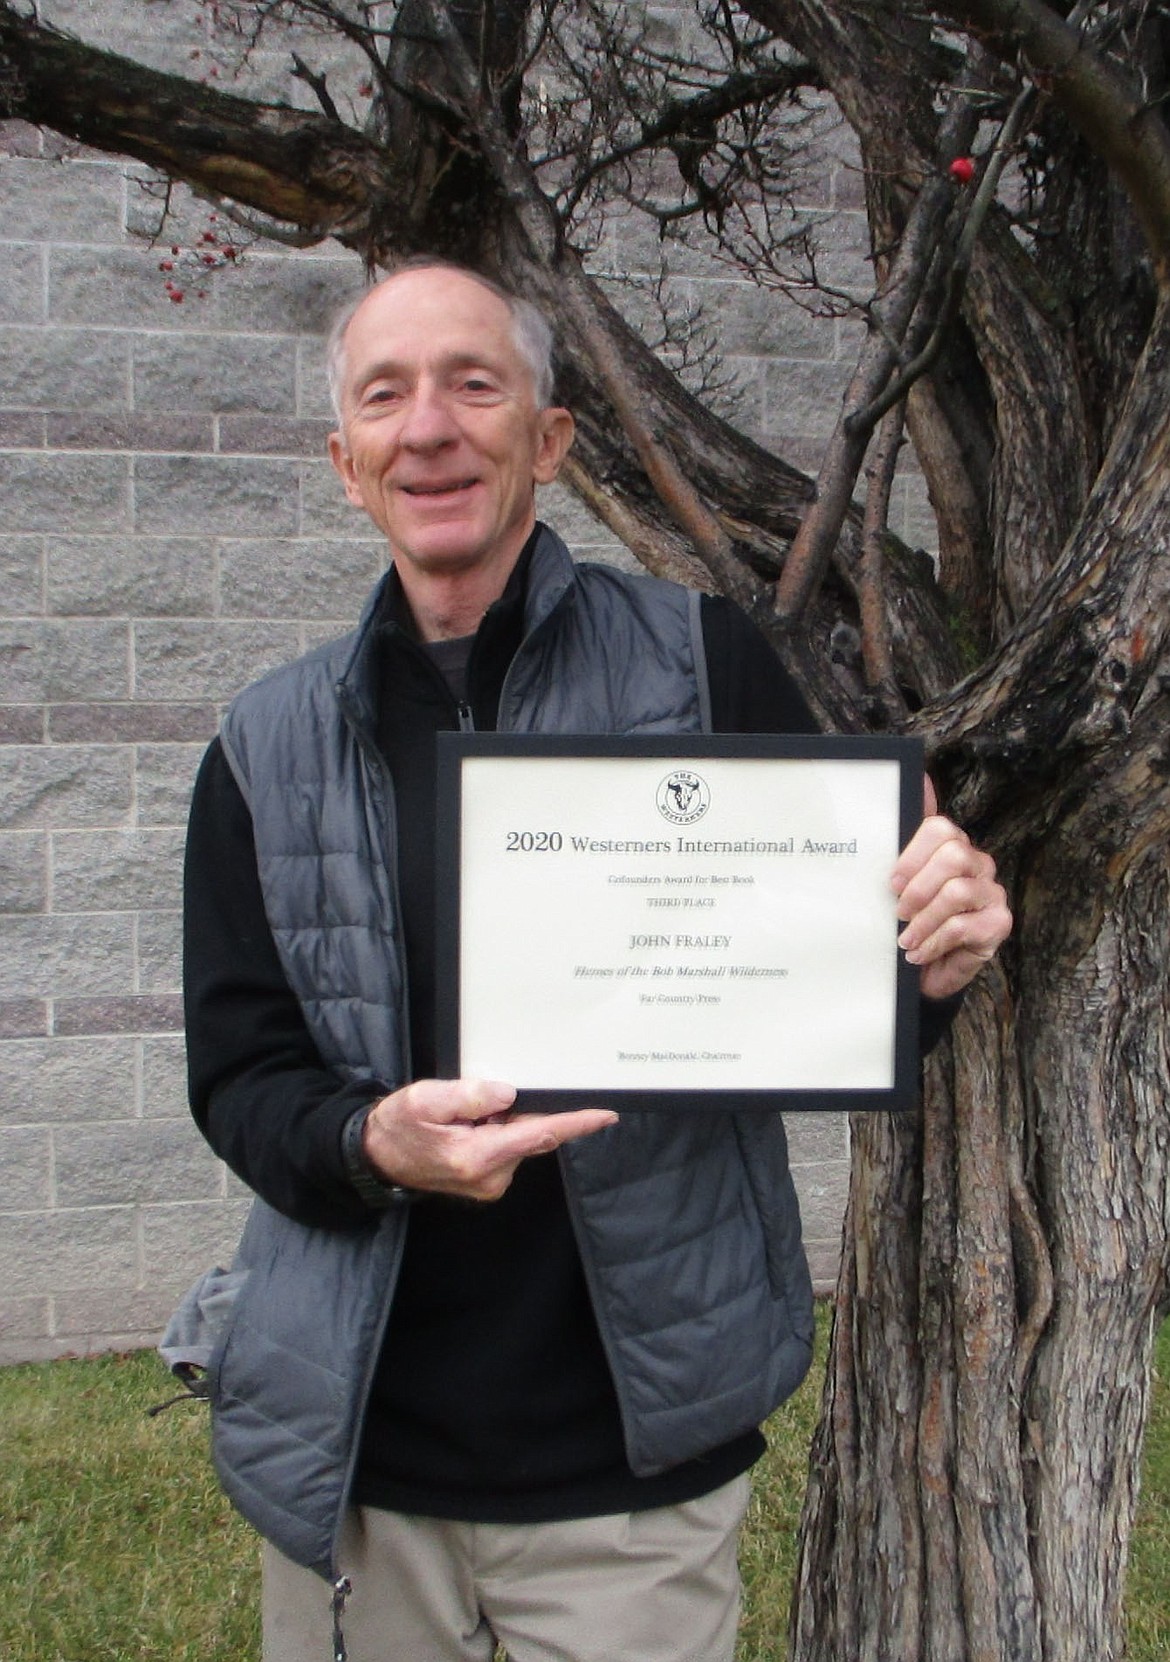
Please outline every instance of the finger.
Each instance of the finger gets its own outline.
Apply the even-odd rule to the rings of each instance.
[[[618,1116],[611,1111],[589,1109],[560,1115],[517,1114],[504,1124],[471,1127],[447,1150],[446,1169],[442,1186],[446,1192],[481,1201],[497,1200],[507,1190],[518,1166],[526,1159],[551,1152],[569,1140],[593,1133],[617,1123]]]
[[[989,961],[1011,931],[1011,915],[1005,903],[996,902],[975,910],[953,914],[924,938],[905,949],[907,961],[920,967],[940,961],[953,953],[964,952],[983,962]]]
[[[415,1081],[394,1094],[397,1109],[405,1117],[440,1125],[489,1120],[494,1116],[508,1113],[515,1104],[516,1088],[504,1082],[473,1079],[442,1080],[424,1079]]]
[[[926,857],[897,893],[897,914],[904,923],[908,923],[927,907],[936,903],[948,886],[955,883],[989,885],[994,883],[996,870],[993,858],[975,847],[965,835],[954,828],[957,834],[939,838]]]
[[[923,820],[908,844],[901,852],[891,874],[890,882],[894,892],[900,896],[943,847],[954,844],[957,850],[971,847],[970,840],[964,831],[944,816],[934,815]]]
[[[490,1128],[493,1140],[489,1150],[493,1158],[518,1160],[532,1155],[551,1152],[565,1143],[594,1133],[616,1124],[619,1117],[612,1110],[585,1109],[562,1113],[550,1114],[517,1113],[503,1126]],[[477,1140],[486,1147],[488,1134],[485,1130]]]
[[[921,887],[906,891],[896,910],[905,926],[899,936],[898,944],[908,951],[917,947],[953,916],[980,912],[1003,903],[1006,897],[1001,887],[995,880],[994,862],[984,855],[956,874],[950,875],[948,861],[931,868],[930,875],[924,874]]]

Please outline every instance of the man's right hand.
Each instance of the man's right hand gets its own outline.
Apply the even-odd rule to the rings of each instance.
[[[366,1160],[383,1179],[409,1188],[482,1201],[498,1200],[507,1189],[520,1162],[533,1155],[551,1152],[562,1144],[617,1123],[617,1113],[602,1109],[584,1109],[552,1114],[514,1113],[516,1089],[494,1081],[426,1079],[413,1082],[378,1101],[364,1123],[362,1147]]]

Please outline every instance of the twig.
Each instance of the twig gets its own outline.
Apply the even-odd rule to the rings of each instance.
[[[292,54],[293,68],[292,73],[294,77],[302,80],[311,87],[326,117],[343,125],[340,113],[327,87],[326,76],[313,72],[295,50]]]
[[[850,429],[849,415],[873,402],[897,366],[896,342],[904,341],[913,321],[952,198],[953,183],[942,166],[922,186],[912,208],[882,296],[880,328],[871,327],[819,470],[814,499],[800,526],[775,592],[775,612],[789,624],[805,612],[820,584],[846,516],[864,456],[868,434]],[[959,94],[946,115],[939,134],[938,151],[942,160],[966,150],[977,129],[978,114],[967,97]]]
[[[958,314],[977,239],[995,197],[1001,175],[1021,133],[1036,97],[1035,87],[1028,85],[1017,97],[998,134],[962,229],[948,275],[945,296],[932,332],[925,346],[896,374],[883,391],[866,406],[846,417],[846,426],[851,432],[868,435],[885,414],[905,397],[914,383],[931,368],[939,355],[947,333]]]
[[[905,715],[905,705],[897,689],[884,595],[884,551],[883,546],[896,467],[903,440],[904,404],[898,404],[886,414],[866,470],[867,490],[863,519],[859,582],[859,603],[863,659],[867,682],[877,693],[889,717],[896,721]]]

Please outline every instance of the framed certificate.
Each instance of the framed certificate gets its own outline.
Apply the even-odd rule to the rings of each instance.
[[[903,738],[737,736],[594,737],[451,733],[439,735],[438,1023],[440,1070],[444,1075],[493,1078],[516,1085],[521,1108],[546,1110],[591,1105],[675,1111],[700,1108],[889,1109],[907,1106],[917,1093],[918,975],[895,946],[899,927],[888,875],[922,815],[921,742]]]

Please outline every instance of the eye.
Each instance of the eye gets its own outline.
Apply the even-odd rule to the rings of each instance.
[[[361,402],[364,407],[383,407],[394,404],[402,399],[402,389],[391,384],[376,383],[365,390],[362,396]]]
[[[492,396],[497,394],[499,389],[496,382],[491,378],[482,374],[469,374],[462,379],[461,386],[461,391],[474,397]]]

